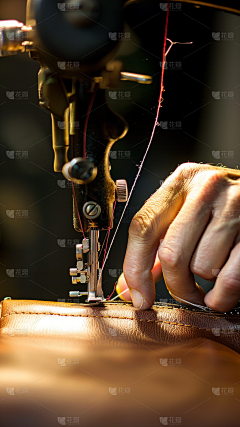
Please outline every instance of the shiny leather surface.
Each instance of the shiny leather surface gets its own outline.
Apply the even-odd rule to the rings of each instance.
[[[171,306],[155,306],[149,311],[138,311],[129,304],[119,303],[110,303],[95,307],[40,301],[4,300],[2,304],[1,320],[0,371],[0,414],[2,425],[17,426],[55,426],[59,425],[104,426],[148,426],[175,425],[189,427],[207,425],[216,427],[235,426],[239,425],[240,377],[239,339],[239,315],[222,315],[188,310]]]
[[[201,337],[214,340],[224,344],[240,353],[240,315],[211,313],[200,311],[196,311],[173,305],[154,305],[151,310],[144,311],[133,308],[131,304],[125,303],[106,303],[99,306],[91,306],[75,304],[54,302],[19,300],[4,300],[2,304],[1,321],[1,334],[8,335],[14,334],[14,336],[23,335],[53,338],[67,337],[73,339],[78,338],[82,340],[90,338],[96,342],[101,341],[103,336],[107,337],[111,335],[113,329],[130,344],[146,344],[153,346],[162,343],[177,343]]]

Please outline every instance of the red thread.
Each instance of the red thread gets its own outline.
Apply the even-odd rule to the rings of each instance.
[[[102,272],[104,268],[104,267],[117,233],[123,217],[125,213],[130,200],[137,181],[139,177],[145,160],[151,145],[153,137],[154,137],[156,127],[158,123],[158,121],[159,113],[161,105],[163,88],[163,79],[164,75],[166,51],[167,31],[168,27],[169,7],[169,2],[168,4],[166,18],[165,31],[164,35],[163,58],[161,78],[160,96],[159,98],[157,111],[155,120],[153,128],[149,142],[142,160],[140,163],[138,171],[130,191],[127,201],[125,205],[119,221],[110,244],[106,257],[102,266]]]
[[[107,301],[109,301],[114,293],[117,285],[117,281],[116,280],[114,287],[114,288],[110,296],[108,296]]]
[[[162,94],[164,87],[163,88],[163,83],[165,64],[166,51],[167,33],[168,26],[169,10],[169,3],[168,3],[166,16],[165,31],[164,35],[163,56],[162,66],[161,79],[160,96],[159,98],[157,111],[155,121],[150,139],[145,153],[143,157],[143,159],[140,163],[139,169],[133,184],[123,211],[120,219],[114,234],[108,251],[107,256],[106,256],[106,248],[105,250],[101,273],[102,274],[105,264],[105,262],[108,257],[113,243],[121,222],[124,214],[128,205],[133,192],[134,188],[139,177],[141,171],[146,157],[152,142],[152,140],[154,136],[156,127],[158,123],[159,112],[160,110],[162,99]]]
[[[96,95],[98,88],[98,84],[96,84],[95,87],[94,91],[89,104],[88,108],[84,125],[83,138],[83,156],[85,159],[87,155],[86,150],[86,135],[89,118],[93,103],[96,96]]]
[[[166,51],[167,33],[168,26],[169,12],[169,2],[168,4],[166,17],[165,30],[164,38],[163,53],[162,67],[161,78],[161,82],[160,95],[159,99],[157,112],[156,117],[156,122],[154,123],[157,123],[158,118],[162,100],[162,96],[163,90],[164,89],[163,82],[165,66]],[[155,130],[155,125],[153,132],[154,134]]]

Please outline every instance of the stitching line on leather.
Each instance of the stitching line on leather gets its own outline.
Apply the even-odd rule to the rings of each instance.
[[[40,313],[34,312],[11,312],[13,313],[6,314],[2,316],[2,318],[10,316],[16,314],[22,314],[41,315],[39,314],[48,315],[60,316],[71,317],[100,318],[121,319],[130,320],[134,320],[142,322],[146,322],[163,323],[172,325],[177,326],[186,327],[209,331],[213,329],[211,328],[204,328],[198,327],[194,325],[189,324],[185,324],[174,322],[159,320],[144,319],[140,319],[124,317],[117,316],[89,315],[75,315],[54,313],[44,312]],[[231,329],[219,329],[219,331],[228,332],[226,331],[237,332],[237,330]]]

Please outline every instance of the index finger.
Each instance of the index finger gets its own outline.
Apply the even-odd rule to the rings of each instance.
[[[153,275],[151,271],[153,267],[156,254],[161,240],[165,235],[168,228],[180,210],[184,202],[184,185],[180,178],[178,180],[179,173],[175,171],[165,182],[147,201],[138,213],[134,216],[129,229],[129,236],[127,249],[124,262],[123,270],[126,281],[130,291],[133,303],[136,308],[147,309],[151,307],[155,300],[155,287]]]
[[[120,298],[125,301],[131,301],[131,297],[130,292],[128,287],[123,273],[119,276],[116,287],[116,291]],[[161,264],[158,255],[158,253],[155,258],[154,266],[153,267],[152,272],[154,280],[155,283],[161,280],[163,277]]]

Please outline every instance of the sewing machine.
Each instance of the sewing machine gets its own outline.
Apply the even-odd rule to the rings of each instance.
[[[115,201],[126,202],[128,196],[127,183],[123,178],[113,182],[110,173],[109,152],[113,143],[126,134],[128,126],[124,119],[109,109],[105,99],[105,89],[117,87],[120,80],[128,80],[146,84],[151,83],[151,77],[123,72],[121,61],[113,61],[120,42],[116,35],[123,29],[123,20],[122,1],[83,0],[78,2],[70,0],[66,3],[46,0],[39,1],[29,0],[27,6],[27,21],[25,25],[16,21],[1,21],[1,57],[27,51],[32,59],[38,60],[41,66],[38,77],[39,105],[51,113],[52,121],[52,135],[54,155],[54,172],[61,172],[73,184],[73,222],[75,230],[84,234],[82,244],[76,245],[76,268],[69,268],[73,284],[87,284],[86,292],[70,291],[70,297],[77,297],[87,294],[87,302],[98,302],[104,300],[101,282],[101,271],[98,258],[100,247],[98,240],[100,230],[108,230],[112,227],[113,205]],[[88,109],[93,102],[92,111]]]
[[[149,84],[153,81],[150,76],[124,72],[120,61],[114,61],[120,42],[117,35],[123,31],[123,6],[134,1],[126,2],[119,0],[69,0],[64,3],[59,3],[55,0],[28,0],[26,25],[16,21],[0,21],[0,57],[8,56],[27,51],[32,59],[37,60],[41,66],[38,78],[39,102],[41,107],[49,111],[52,118],[52,135],[54,155],[54,171],[63,173],[64,177],[73,183],[73,222],[75,230],[83,234],[82,244],[76,245],[76,267],[69,269],[73,285],[83,284],[88,287],[86,291],[70,291],[71,298],[87,295],[87,303],[97,303],[105,300],[102,288],[102,273],[99,264],[99,232],[113,227],[113,206],[115,201],[126,202],[128,195],[127,183],[123,178],[113,182],[110,173],[109,152],[114,142],[125,136],[128,128],[126,121],[108,107],[105,97],[106,88],[115,90],[121,80],[135,81],[144,84]],[[234,1],[225,6],[219,1],[214,1],[211,6],[239,13],[239,8]],[[206,2],[189,2],[199,5],[210,6]]]

